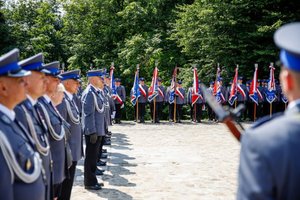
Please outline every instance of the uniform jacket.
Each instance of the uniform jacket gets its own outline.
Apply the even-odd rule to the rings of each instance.
[[[63,138],[60,140],[55,140],[51,133],[49,135],[50,146],[53,163],[53,183],[56,184],[62,183],[65,178],[65,163],[66,159],[65,154],[65,139]],[[61,118],[58,114],[58,111],[49,103],[47,101],[45,97],[40,97],[38,100],[37,107],[42,116],[44,121],[46,121],[46,117],[44,112],[42,108],[42,104],[45,107],[50,118],[51,124],[55,132],[56,133],[60,135],[62,132],[63,127],[63,123]]]
[[[264,123],[258,120],[258,124],[245,132],[242,137],[241,151],[239,173],[239,185],[237,199],[241,200],[248,199],[267,199],[271,200],[288,199],[300,199],[300,192],[299,188],[300,182],[300,161],[299,157],[300,147],[300,136],[299,132],[300,122],[300,103],[292,108],[288,108],[282,115]]]
[[[57,106],[57,108],[62,117],[70,124],[70,131],[71,135],[68,138],[68,142],[70,146],[72,154],[73,161],[77,161],[80,160],[83,155],[82,138],[82,133],[80,115],[79,109],[76,104],[74,97],[74,95],[72,99],[65,93],[64,99],[63,99],[62,103]],[[70,109],[71,113],[68,112],[68,108],[67,103],[70,107]],[[73,120],[78,118],[79,122]],[[72,116],[69,115],[71,114]]]
[[[48,140],[49,135],[48,130],[46,126],[41,117],[41,114],[38,112],[36,107],[32,105],[32,104],[28,98],[21,103],[17,106],[15,107],[16,119],[24,125],[24,127],[33,139],[33,134],[37,135],[35,136],[38,141],[37,143],[34,139],[36,145],[41,145],[43,149],[44,148],[50,148],[49,143],[49,138]],[[43,151],[38,148],[36,149],[39,153],[42,160],[43,167],[45,171],[46,179],[46,183],[49,189],[51,184],[52,175],[51,170],[52,172],[52,168],[51,164],[52,158],[50,149],[47,150],[49,151]],[[31,118],[32,122],[35,132],[34,131],[32,132],[27,119],[25,112],[27,112]],[[46,192],[49,193],[46,195],[48,200],[50,200],[50,189]]]
[[[126,99],[126,94],[125,87],[121,85],[118,87],[116,87],[116,91],[117,93],[120,97],[122,100],[124,104]],[[115,104],[121,104],[116,100],[114,100]]]
[[[100,94],[99,90],[96,90],[93,86],[89,86],[88,89],[82,98],[82,104],[83,110],[82,115],[82,122],[83,130],[85,135],[90,135],[95,133],[99,136],[103,136],[105,135],[105,131],[106,125],[105,120],[104,103],[100,96]],[[96,107],[98,104],[99,112]],[[96,99],[93,99],[95,95]]]
[[[12,185],[11,182],[11,177],[12,175],[8,167],[10,164],[4,159],[3,155],[3,151],[0,150],[0,168],[1,172],[0,181],[0,199],[11,200],[21,200],[25,199],[38,200],[45,198],[45,187],[42,176],[41,170],[41,166],[34,165],[34,155],[35,151],[34,142],[30,138],[29,134],[21,123],[16,120],[12,121],[7,115],[0,111],[0,131],[6,136],[16,158],[17,163],[24,172],[29,173],[35,169],[38,169],[39,173],[40,174],[36,180],[31,183],[26,183],[18,178],[16,174],[14,174],[14,180]]]

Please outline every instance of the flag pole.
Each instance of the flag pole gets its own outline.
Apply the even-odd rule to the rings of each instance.
[[[256,103],[254,103],[254,109],[253,116],[254,114],[253,118],[255,122],[256,120]]]
[[[174,74],[175,74],[175,78],[174,89],[174,114],[173,119],[174,117],[174,121],[176,124],[176,109],[177,111],[176,106],[176,94],[175,96],[176,92],[176,88],[177,80],[176,81],[177,75],[177,66],[176,64],[175,70],[176,70]]]
[[[139,101],[138,103],[138,98],[137,96],[136,107],[136,123],[138,123],[138,119],[139,113],[138,105]],[[137,72],[139,69],[139,64],[137,64]],[[138,82],[138,84],[139,84],[139,83]]]
[[[286,111],[287,103],[284,103],[285,105],[285,109]]]
[[[155,120],[156,112],[156,96],[153,101],[153,123],[155,123],[156,119]],[[155,67],[158,67],[158,62],[156,59],[155,63]],[[154,84],[156,84],[155,82]]]
[[[270,117],[272,117],[272,103],[270,103]]]

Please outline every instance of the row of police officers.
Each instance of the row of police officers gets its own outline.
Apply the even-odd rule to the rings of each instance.
[[[89,84],[79,97],[78,90],[80,86],[80,70],[74,70],[61,73],[58,61],[44,64],[43,54],[41,53],[19,62],[19,50],[15,49],[0,57],[0,168],[2,176],[0,178],[0,199],[29,199],[34,200],[49,199],[59,199],[66,200],[70,198],[77,162],[83,157],[83,133],[85,136],[86,144],[84,168],[84,184],[86,189],[100,190],[102,185],[96,179],[97,161],[102,157],[103,145],[108,142],[110,133],[107,127],[111,125],[111,118],[115,108],[110,89],[105,83],[105,78],[101,70],[92,70],[87,73]]]

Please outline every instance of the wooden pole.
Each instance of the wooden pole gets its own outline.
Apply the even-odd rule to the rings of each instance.
[[[254,107],[253,118],[255,122],[256,120],[256,103],[254,103]]]
[[[285,105],[285,109],[286,111],[287,103],[284,103]]]
[[[176,122],[176,95],[174,98],[174,114],[173,119],[174,117],[174,122]]]
[[[237,106],[237,100],[235,100],[235,109]]]
[[[272,103],[270,103],[270,117],[272,117]]]
[[[137,98],[136,107],[136,121],[138,124],[138,118],[139,114],[138,111],[139,113],[138,104],[138,100]]]
[[[154,98],[153,103],[153,122],[154,124],[156,119],[155,118],[156,114],[155,116],[156,112],[156,98]]]
[[[194,120],[196,123],[197,119],[197,105],[198,104],[194,103]]]

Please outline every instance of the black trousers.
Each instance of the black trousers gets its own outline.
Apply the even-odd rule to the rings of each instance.
[[[137,105],[136,103],[135,108],[135,117],[136,121],[140,120],[140,122],[144,122],[144,118],[146,111],[146,103],[142,103],[138,102],[138,119],[136,119]]]
[[[213,120],[215,117],[215,115],[213,111],[209,105],[207,104],[206,104],[208,115],[209,120]]]
[[[161,120],[162,112],[163,102],[155,102],[155,122],[159,122],[160,118]],[[153,100],[150,104],[150,108],[151,118],[153,122],[154,107],[154,103]]]
[[[182,114],[182,110],[183,104],[176,104],[176,122],[180,122],[181,120],[183,115]]]
[[[97,158],[102,138],[101,136],[98,136],[98,138],[95,144],[90,143],[90,137],[89,135],[85,135],[86,147],[85,153],[84,170],[84,185],[87,186],[93,186],[97,184],[98,183],[95,172],[97,167]]]
[[[115,104],[116,114],[115,113],[115,118],[116,122],[120,122],[122,117],[122,113],[121,104]]]
[[[57,199],[62,200],[69,200],[71,195],[72,188],[74,180],[75,173],[76,169],[77,161],[73,161],[73,162],[70,168],[69,169],[69,173],[70,177],[65,179],[62,184],[62,189],[60,197]]]
[[[174,103],[170,104],[169,105],[169,120],[172,120],[173,122],[174,118]]]
[[[195,103],[191,108],[191,116],[192,114],[191,119],[195,122],[201,122],[202,116],[202,108],[203,104],[201,103]]]

